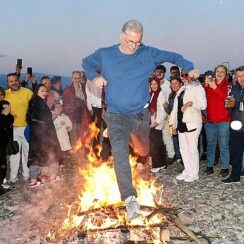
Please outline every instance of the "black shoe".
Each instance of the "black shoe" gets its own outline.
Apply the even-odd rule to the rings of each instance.
[[[221,169],[221,172],[220,173],[222,177],[227,177],[229,174],[229,169]]]
[[[244,177],[244,169],[242,169],[240,176],[240,177]]]
[[[202,161],[206,161],[207,157],[206,153],[204,152],[203,152],[200,159]]]
[[[221,181],[221,182],[226,184],[235,183],[239,183],[240,181],[241,180],[236,180],[230,177],[228,177],[228,178]]]
[[[209,175],[214,173],[214,171],[213,167],[207,167],[205,171],[206,174]]]
[[[0,191],[0,196],[5,194],[6,193],[10,191],[10,189],[3,189],[1,186]]]

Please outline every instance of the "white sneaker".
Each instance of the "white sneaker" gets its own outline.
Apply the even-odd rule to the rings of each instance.
[[[184,180],[189,177],[188,176],[188,175],[185,170],[180,174],[176,176],[177,181],[178,180]]]
[[[199,176],[197,175],[193,177],[188,176],[188,177],[183,180],[186,182],[191,182],[195,181],[199,179]]]
[[[125,201],[127,213],[128,219],[130,220],[140,217],[142,214],[140,210],[140,207],[135,196],[131,196],[127,198],[126,197]]]
[[[162,166],[164,167],[152,168],[150,171],[153,173],[157,173],[162,169],[166,169],[166,166]]]
[[[3,187],[1,188],[8,189],[10,188],[10,185],[7,183],[4,183],[0,185]]]

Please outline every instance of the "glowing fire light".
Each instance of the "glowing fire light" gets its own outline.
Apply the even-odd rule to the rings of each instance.
[[[124,212],[116,210],[116,207],[123,206],[124,204],[121,200],[113,165],[109,164],[106,162],[98,162],[90,143],[92,138],[97,136],[99,132],[95,126],[94,122],[88,127],[91,131],[90,137],[86,139],[84,147],[90,151],[87,156],[88,162],[79,169],[80,176],[85,180],[81,187],[81,192],[79,197],[79,202],[68,206],[68,214],[62,225],[62,231],[71,230],[82,225],[87,230],[91,230],[99,227],[104,228],[117,225],[122,223],[128,226],[131,225],[140,225],[145,227],[151,223],[159,223],[163,220],[155,216],[148,222],[143,218],[138,218],[129,223],[125,215],[125,210]],[[136,158],[130,156],[130,161],[134,178],[134,182],[133,183],[138,193],[138,198],[140,205],[150,206],[154,207],[153,193],[157,190],[153,186],[151,179],[144,179],[136,170]],[[107,206],[112,206],[110,213],[108,215],[105,210],[98,213],[89,212],[89,216],[83,213],[90,210],[104,207]],[[79,150],[83,146],[81,140],[79,140],[75,148],[75,152]],[[55,239],[55,234],[52,231],[50,239],[54,237]],[[99,147],[97,151],[102,151]]]

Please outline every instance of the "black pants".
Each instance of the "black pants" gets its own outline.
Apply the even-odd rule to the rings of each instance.
[[[150,135],[149,139],[150,143],[150,155],[152,158],[152,168],[156,168],[166,166],[166,150],[165,146],[163,142],[162,135],[162,130],[158,130],[154,128],[151,128],[150,131]]]
[[[244,147],[244,132],[237,132],[233,130],[230,130],[230,160],[232,164],[232,169],[231,176],[229,176],[235,180],[240,180],[240,175],[242,170],[242,166]]]
[[[4,179],[5,177],[6,179],[7,167],[7,158],[6,149],[6,145],[0,145],[0,184],[2,184]]]

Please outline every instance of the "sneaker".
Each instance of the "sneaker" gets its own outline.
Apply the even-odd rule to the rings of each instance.
[[[206,174],[209,175],[214,173],[214,171],[213,167],[207,167],[205,171]]]
[[[152,168],[150,171],[153,173],[157,173],[161,170],[166,169],[166,166],[162,166],[164,167]]]
[[[229,169],[221,169],[221,172],[220,173],[222,177],[227,177],[229,174]]]
[[[176,176],[177,181],[178,180],[185,180],[188,176],[185,170],[180,174]]]
[[[193,177],[190,177],[190,176],[184,179],[184,181],[189,183],[195,181],[199,179],[199,176],[197,175]]]
[[[7,182],[5,183],[0,184],[2,185],[2,188],[7,189],[11,188],[10,187],[10,186]]]
[[[241,172],[240,177],[244,177],[244,167]]]
[[[9,189],[3,189],[1,186],[0,189],[0,196],[5,194],[11,190]]]
[[[230,177],[229,177],[225,179],[221,181],[221,182],[225,184],[238,183],[240,182],[240,180],[236,180]]]
[[[131,196],[125,199],[125,200],[127,215],[128,219],[130,220],[140,217],[142,215],[140,209],[140,207],[135,196]]]

